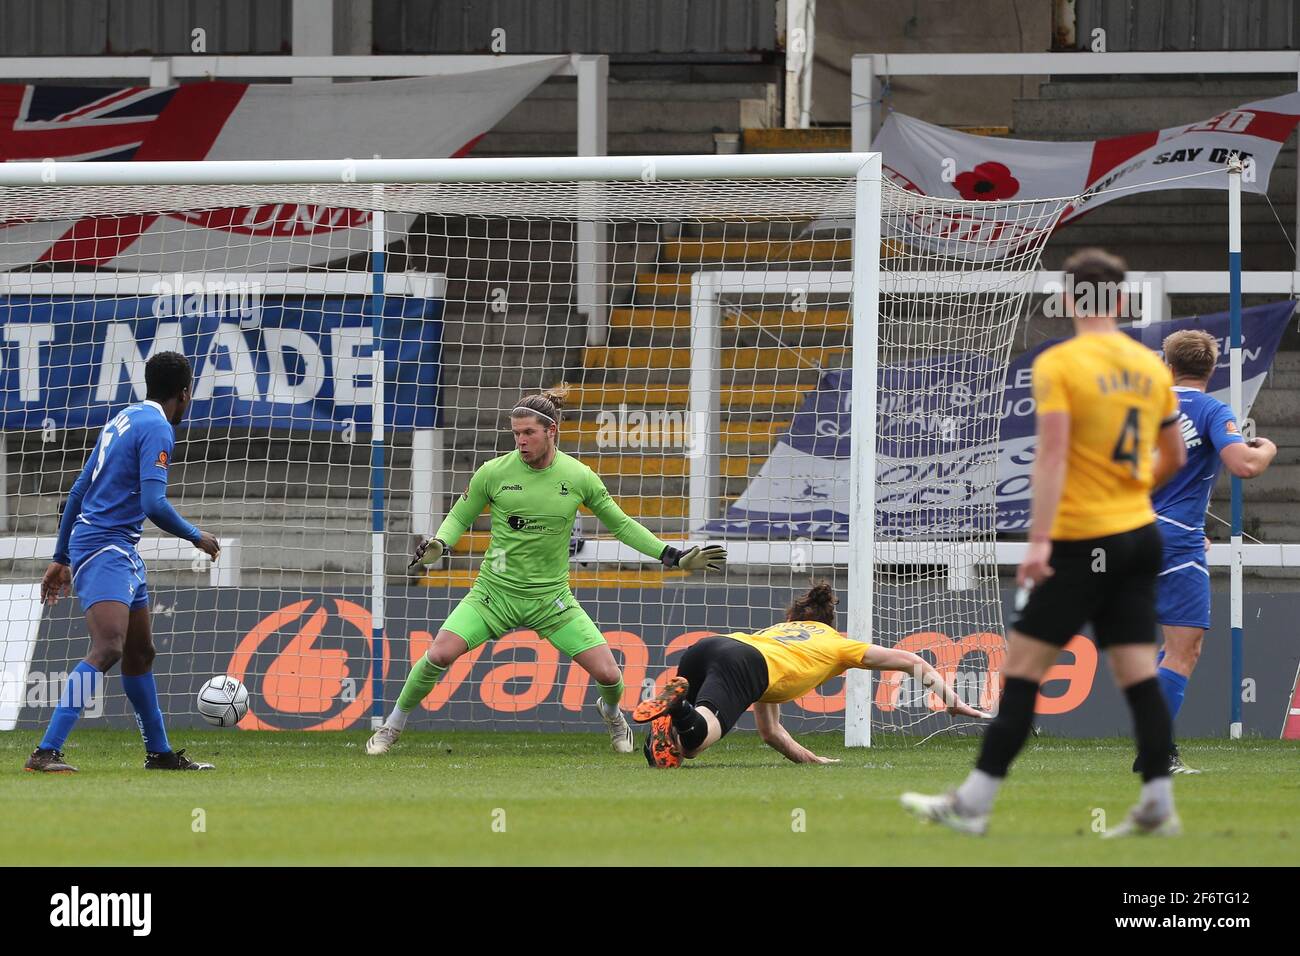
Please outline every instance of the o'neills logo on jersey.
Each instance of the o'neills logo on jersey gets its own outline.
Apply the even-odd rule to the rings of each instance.
[[[523,487],[518,484],[508,484],[506,485],[502,485],[500,491],[522,491]]]
[[[243,682],[250,692],[250,708],[239,727],[249,730],[339,730],[348,728],[370,710],[372,698],[372,618],[368,609],[345,599],[333,597],[298,601],[266,615],[238,644],[225,673]],[[390,657],[386,639],[382,657],[386,667]]]

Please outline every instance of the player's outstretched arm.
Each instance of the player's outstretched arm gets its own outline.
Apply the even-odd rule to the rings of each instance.
[[[936,669],[921,657],[911,652],[871,645],[863,657],[861,666],[868,669],[902,671],[911,673],[928,689],[942,699],[949,714],[985,719],[992,716],[963,702],[955,690],[946,683]]]
[[[761,740],[793,762],[826,764],[839,762],[838,759],[821,757],[794,740],[780,722],[779,703],[756,702],[753,706],[758,732]]]
[[[442,522],[432,538],[423,538],[416,548],[408,569],[414,569],[417,565],[424,566],[433,565],[456,544],[488,504],[488,478],[485,474],[486,465],[479,467],[472,476],[466,491],[462,493]]]
[[[666,568],[680,568],[689,572],[700,570],[718,571],[723,568],[727,552],[719,546],[696,546],[683,550],[670,546],[624,512],[609,494],[602,480],[592,471],[588,479],[591,486],[584,491],[583,502],[607,530],[623,543],[645,555],[660,560]]]
[[[175,510],[166,497],[166,483],[162,480],[146,480],[141,482],[142,503],[146,514],[150,521],[165,532],[179,538],[189,541],[215,561],[219,556],[220,546],[215,536],[207,532],[201,531],[187,521]]]

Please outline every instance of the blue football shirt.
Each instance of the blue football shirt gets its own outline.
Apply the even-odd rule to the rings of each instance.
[[[88,534],[98,537],[124,538],[133,543],[141,538],[145,514],[142,499],[142,482],[159,481],[166,483],[175,441],[174,430],[158,403],[146,401],[130,405],[105,425],[85,467],[89,483],[83,499],[78,525],[85,525],[78,537]]]
[[[1187,462],[1170,480],[1152,495],[1152,502],[1163,538],[1166,552],[1186,549],[1203,550],[1204,518],[1221,465],[1220,450],[1228,445],[1243,442],[1235,417],[1227,405],[1197,389],[1175,386],[1180,411],[1178,423],[1187,451]]]

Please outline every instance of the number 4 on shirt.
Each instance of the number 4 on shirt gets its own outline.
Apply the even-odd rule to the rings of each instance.
[[[1139,409],[1135,407],[1130,407],[1126,415],[1112,454],[1112,460],[1122,464],[1127,463],[1134,478],[1138,476],[1139,423]]]

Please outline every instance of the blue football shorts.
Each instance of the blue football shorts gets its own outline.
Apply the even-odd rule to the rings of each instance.
[[[1157,620],[1161,625],[1195,627],[1208,630],[1210,626],[1211,593],[1209,572],[1203,547],[1165,551],[1161,570],[1157,578]]]
[[[132,546],[124,544],[108,544],[81,550],[74,548],[70,551],[73,575],[73,589],[84,610],[88,611],[93,605],[102,601],[118,601],[133,609],[149,606],[145,565]]]

